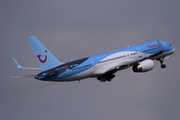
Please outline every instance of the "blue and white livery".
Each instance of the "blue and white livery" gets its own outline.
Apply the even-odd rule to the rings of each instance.
[[[99,80],[103,82],[107,81],[111,81],[115,76],[115,73],[120,70],[122,70],[131,67],[134,72],[146,72],[152,70],[154,67],[154,61],[152,60],[158,60],[161,64],[161,68],[166,68],[166,64],[163,64],[164,60],[164,58],[169,56],[175,52],[175,48],[169,43],[165,41],[161,40],[158,40],[141,44],[134,46],[105,53],[89,57],[84,58],[77,60],[65,63],[62,63],[57,60],[51,53],[35,36],[28,37],[28,39],[31,46],[42,71],[42,72],[35,76],[35,79],[46,81],[52,81],[63,82],[74,81],[83,79],[88,78],[96,78]],[[20,66],[13,56],[13,59],[18,68],[23,69],[37,69],[35,68],[29,68]]]

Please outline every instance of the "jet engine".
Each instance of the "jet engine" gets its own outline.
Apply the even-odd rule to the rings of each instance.
[[[149,59],[148,59],[146,60],[145,60],[133,66],[132,69],[134,72],[146,72],[152,70],[154,67],[154,61],[153,61]]]

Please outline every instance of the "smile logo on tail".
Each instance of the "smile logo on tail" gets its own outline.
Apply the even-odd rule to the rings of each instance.
[[[45,63],[47,59],[47,55],[46,55],[44,60],[41,60],[40,56],[41,58],[41,55],[37,55],[37,57],[38,57],[40,62],[43,63]],[[45,50],[45,53],[47,53],[47,50]]]

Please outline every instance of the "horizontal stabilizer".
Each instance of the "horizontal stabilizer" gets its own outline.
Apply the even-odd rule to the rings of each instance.
[[[26,69],[37,70],[41,70],[41,68],[35,68],[23,67],[18,63],[14,57],[12,57],[17,67],[17,68],[22,69]]]
[[[21,70],[22,66],[19,65],[19,64],[14,57],[12,57],[18,69],[19,67]]]
[[[10,76],[10,78],[15,78],[13,79],[21,78],[34,77],[37,75],[27,75],[25,76]]]

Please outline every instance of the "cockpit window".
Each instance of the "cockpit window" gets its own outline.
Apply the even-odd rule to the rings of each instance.
[[[168,45],[173,46],[171,44]]]

